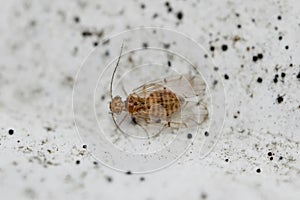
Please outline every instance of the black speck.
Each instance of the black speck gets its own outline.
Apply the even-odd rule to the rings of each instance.
[[[50,127],[45,127],[46,131],[51,132],[49,131],[53,131],[54,130]]]
[[[87,149],[87,145],[84,144],[82,147],[82,148]]]
[[[105,177],[108,182],[112,182],[113,181],[112,177],[108,176]]]
[[[158,17],[158,14],[156,13],[154,13],[152,17],[153,19],[154,17],[154,19]]]
[[[215,49],[214,45],[213,47],[212,45],[210,48],[210,51],[214,51]]]
[[[164,43],[163,46],[165,49],[169,49],[170,48],[170,44],[168,43]]]
[[[223,51],[227,51],[228,47],[226,44],[223,44],[221,47],[221,48]]]
[[[291,67],[293,67],[293,64],[291,63],[288,65]]]
[[[146,180],[145,179],[144,177],[140,177],[140,181],[142,182]]]
[[[188,133],[187,136],[188,139],[191,139],[192,138],[192,134],[190,133]]]
[[[205,131],[204,135],[207,137],[209,136],[209,132]]]
[[[148,47],[148,43],[144,42],[142,45],[143,48],[147,48]]]
[[[141,8],[144,9],[145,9],[146,5],[145,7],[145,4],[141,4]]]
[[[296,79],[300,79],[300,72],[299,72],[296,77],[298,78]]]
[[[283,72],[281,74],[282,79],[283,78],[287,75]]]
[[[273,159],[273,157],[270,157],[271,162]]]
[[[285,49],[288,50],[289,48],[288,44],[287,46],[286,44]]]
[[[14,130],[13,129],[9,129],[8,132],[9,135],[13,135],[14,134]]]
[[[133,173],[131,171],[127,171],[126,173],[127,175],[131,175]]]
[[[261,171],[261,169],[259,168],[255,171],[258,173],[262,172]]]
[[[279,36],[278,39],[281,40],[284,38],[281,36]]]
[[[98,165],[98,162],[97,161],[93,161],[94,166],[95,165]]]
[[[94,47],[98,46],[98,42],[97,41],[93,43],[93,46],[96,46]]]
[[[109,50],[106,50],[105,52],[105,56],[109,56],[110,54]]]
[[[237,28],[240,29],[241,27],[240,23],[239,25],[238,23]]]
[[[76,163],[78,166],[80,164],[80,160],[76,160],[75,164]]]
[[[272,152],[268,152],[268,156],[272,156]]]
[[[284,99],[283,100],[283,96],[278,96],[277,98],[277,102],[280,103],[282,103]]]
[[[225,162],[229,162],[229,159],[225,159]]]
[[[277,15],[277,19],[280,20],[283,18],[279,15],[278,17]]]
[[[182,20],[183,16],[183,14],[180,10],[177,14],[177,16],[178,20]]]
[[[257,80],[258,83],[262,83],[263,79],[260,77],[258,77]]]
[[[169,7],[170,5],[170,4],[167,0],[165,3],[165,6]]]
[[[280,155],[279,160],[283,160],[283,157],[281,156]]]
[[[88,37],[92,36],[92,33],[89,31],[83,31],[82,34],[83,37]]]
[[[215,66],[214,69],[214,71],[218,71],[219,69],[219,68]]]
[[[259,59],[258,58],[257,56],[253,56],[252,60],[254,61],[252,62],[255,62]]]
[[[171,61],[168,61],[168,66],[171,67]]]
[[[224,77],[227,81],[229,78],[230,77],[226,74],[225,73]]]
[[[77,16],[74,17],[74,22],[77,23],[79,23],[80,22],[80,18]]]
[[[170,11],[171,13],[173,9],[171,8],[173,7],[168,7],[167,11],[170,13]]]
[[[135,117],[133,117],[131,118],[131,122],[133,125],[137,125],[137,122]]]
[[[263,54],[261,53],[260,53],[257,55],[258,59],[262,59],[263,58]]]

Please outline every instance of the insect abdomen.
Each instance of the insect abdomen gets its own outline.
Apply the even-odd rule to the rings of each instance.
[[[154,108],[154,109],[151,114],[154,116],[159,117],[168,117],[179,110],[180,104],[180,103],[176,95],[172,91],[166,90],[160,90],[150,93],[146,100],[148,108],[149,109]]]

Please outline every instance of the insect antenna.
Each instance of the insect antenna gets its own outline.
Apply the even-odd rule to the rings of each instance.
[[[121,48],[117,63],[114,70],[111,78],[110,87],[110,93],[111,99],[113,99],[112,92],[112,87],[114,78],[117,68],[119,64],[123,49],[123,42]]]

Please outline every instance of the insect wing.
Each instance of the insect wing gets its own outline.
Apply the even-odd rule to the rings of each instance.
[[[196,76],[188,74],[184,74],[186,75],[181,75],[173,76],[149,82],[133,90],[133,93],[137,94],[137,95],[145,98],[146,97],[151,93],[155,91],[164,89],[165,88],[169,89],[177,95],[186,99],[196,97],[203,97],[205,93],[206,87],[206,85],[204,81],[200,76]]]

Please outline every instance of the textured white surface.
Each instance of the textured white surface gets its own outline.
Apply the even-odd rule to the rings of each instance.
[[[298,1],[170,1],[171,13],[163,1],[73,1],[22,1],[1,1],[0,14],[0,132],[0,197],[4,199],[142,199],[300,199],[300,169],[299,152],[300,132],[299,128],[300,114],[300,36],[300,6]],[[126,175],[97,164],[80,142],[74,129],[71,102],[74,77],[82,61],[94,47],[94,43],[105,37],[123,30],[141,25],[169,27],[185,33],[196,40],[209,50],[212,45],[216,49],[210,53],[217,64],[224,81],[227,108],[226,119],[222,137],[213,152],[205,159],[201,160],[187,154],[177,163],[166,169],[151,174],[139,175]],[[86,37],[81,36],[84,31],[101,32],[100,37],[94,35]],[[253,62],[253,56],[263,53],[263,58]],[[180,21],[176,15],[180,10],[184,15]],[[222,44],[228,45],[228,50],[222,51]],[[8,134],[8,129],[14,129],[14,135]],[[283,101],[278,103],[278,96],[283,96]],[[262,77],[262,83],[257,82],[258,77]],[[278,73],[277,84],[273,80]],[[230,78],[224,79],[225,73]],[[79,22],[74,21],[79,16]]]

